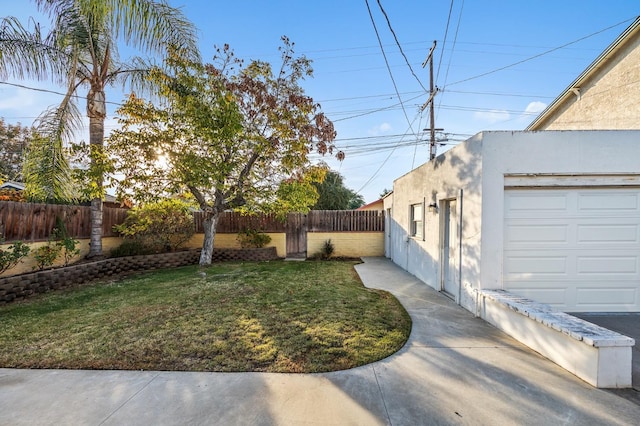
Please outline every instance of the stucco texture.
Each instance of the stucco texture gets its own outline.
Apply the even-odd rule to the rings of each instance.
[[[608,59],[583,82],[576,88],[578,92],[572,94],[551,114],[535,127],[535,130],[551,130],[640,129],[640,118],[638,114],[640,107],[640,36],[629,42]]]
[[[311,257],[321,252],[325,241],[330,240],[334,247],[334,251],[333,256],[340,257],[384,256],[384,232],[311,232],[307,234],[307,255]]]

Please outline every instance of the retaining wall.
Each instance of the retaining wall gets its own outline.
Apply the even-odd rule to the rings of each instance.
[[[117,276],[129,272],[169,268],[198,264],[201,249],[192,250],[159,254],[112,258],[65,267],[0,278],[0,304],[4,304],[29,297],[35,294],[86,283],[112,276]],[[226,261],[263,261],[279,259],[275,247],[256,249],[214,249],[213,262]]]

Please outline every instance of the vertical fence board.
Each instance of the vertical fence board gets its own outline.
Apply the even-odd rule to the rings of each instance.
[[[59,218],[64,224],[68,235],[77,238],[88,238],[90,234],[90,206],[62,205],[1,201],[0,206],[0,228],[1,236],[7,242],[19,240],[32,242],[47,240],[56,226],[56,219]],[[124,209],[105,207],[103,211],[103,236],[111,236],[115,235],[112,229],[113,225],[123,222],[129,209]]]
[[[90,206],[59,205],[0,201],[0,236],[7,242],[19,240],[26,241],[43,241],[49,237],[58,217],[64,221],[68,234],[75,238],[88,238],[90,234]],[[374,232],[384,231],[384,211],[310,211],[306,217],[306,225],[309,232]],[[225,212],[220,217],[217,228],[218,233],[237,233],[249,228],[264,232],[286,232],[286,223],[273,214],[252,215],[248,216],[235,212]],[[103,207],[103,237],[114,236],[113,225],[123,223],[129,209]],[[203,232],[202,224],[203,220],[202,212],[194,212],[194,221],[198,234]]]

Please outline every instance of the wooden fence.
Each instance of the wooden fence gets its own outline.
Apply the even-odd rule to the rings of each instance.
[[[220,217],[216,228],[216,232],[221,233],[237,233],[249,229],[254,229],[263,232],[285,232],[285,221],[278,219],[276,215],[270,214],[244,215],[234,212],[225,212]],[[196,228],[196,233],[203,233],[203,212],[195,212],[194,217]]]
[[[69,235],[76,238],[90,238],[90,206],[83,206],[44,204],[0,201],[0,237],[7,242],[19,240],[27,242],[43,241],[47,240],[56,223],[56,218],[63,220]],[[307,232],[351,232],[384,231],[384,215],[382,211],[311,211],[306,216]],[[281,221],[274,215],[255,215],[247,216],[232,212],[226,212],[220,218],[217,228],[218,233],[237,233],[246,229],[255,229],[260,231],[277,233],[286,231],[286,221]],[[103,237],[115,236],[113,225],[123,223],[129,209],[103,207]],[[194,218],[197,232],[202,233],[202,214],[196,211]]]
[[[346,210],[342,211],[322,210],[314,210],[306,214],[307,231],[312,232],[343,232],[384,231],[384,215],[382,211],[364,211]],[[260,214],[248,216],[233,212],[227,212],[220,217],[217,228],[218,233],[237,233],[246,229],[253,229],[265,232],[285,232],[287,228],[287,221],[278,219],[276,215],[270,214]],[[195,212],[196,232],[202,233],[202,212]]]
[[[68,235],[78,238],[90,238],[90,206],[64,205],[29,203],[2,201],[0,205],[0,237],[7,242],[18,240],[27,241],[40,241],[47,240],[56,224],[57,217],[64,222]],[[103,207],[103,236],[107,237],[116,235],[112,229],[112,225],[124,222],[128,209]]]
[[[384,215],[383,211],[379,211],[333,210],[315,210],[309,212],[307,216],[307,226],[309,232],[358,232],[375,231],[380,232],[384,231]]]

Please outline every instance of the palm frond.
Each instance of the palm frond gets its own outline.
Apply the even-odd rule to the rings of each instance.
[[[76,64],[78,75],[73,77],[80,79],[86,79],[94,73],[104,70],[104,74],[108,74],[111,61],[118,61],[117,47],[113,40],[108,21],[96,19],[93,15],[87,16],[78,8],[74,6],[64,9],[60,8],[56,9],[55,23],[48,39],[50,44],[67,53]]]
[[[199,49],[198,51],[196,29],[180,10],[169,5],[165,1],[115,0],[103,0],[102,3],[107,4],[112,13],[113,25],[117,35],[122,35],[127,43],[146,52],[166,53],[168,47],[173,47],[187,53],[191,59],[200,60]]]
[[[28,200],[43,202],[71,202],[75,199],[70,167],[63,150],[61,141],[49,138],[38,138],[33,140],[27,152],[23,167],[23,174],[25,182],[25,194]]]
[[[66,96],[59,106],[47,110],[39,116],[35,123],[41,137],[36,138],[32,143],[27,152],[23,168],[23,174],[25,181],[25,191],[28,198],[36,201],[59,202],[71,202],[75,199],[70,165],[64,151],[64,141],[71,141],[76,131],[82,127],[82,117],[73,97],[76,87],[70,86]]]
[[[65,74],[69,61],[69,56],[54,45],[47,38],[43,38],[39,25],[35,23],[32,31],[25,27],[14,17],[5,17],[0,22],[0,78],[14,77],[19,79],[30,78],[42,80],[50,77],[58,84],[61,80],[61,76]]]
[[[158,88],[148,80],[151,70],[158,66],[158,65],[152,61],[137,56],[128,59],[127,63],[113,64],[118,67],[110,73],[107,78],[107,83],[111,85],[121,85],[123,90],[128,87],[135,93],[142,93],[155,96]]]
[[[73,8],[76,2],[75,0],[33,0],[39,11],[40,11],[52,18],[60,14],[69,9]]]
[[[81,129],[83,125],[82,115],[73,99],[74,99],[75,88],[73,88],[58,106],[46,110],[37,118],[34,124],[40,134],[44,135],[47,138],[59,139],[62,141],[72,141],[77,131]]]

